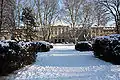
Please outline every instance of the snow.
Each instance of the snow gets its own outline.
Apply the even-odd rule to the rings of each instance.
[[[9,43],[3,42],[0,41],[0,45],[3,47],[4,46],[9,46]]]
[[[22,41],[17,44],[23,48],[29,48],[29,45],[30,47],[32,42],[24,42]]]
[[[81,41],[76,43],[80,44],[84,43],[87,44],[92,47],[92,45],[90,41]]]
[[[98,36],[94,38],[94,40],[97,39],[99,40],[106,39],[110,40],[110,37],[108,36]]]
[[[59,45],[55,44],[53,49],[51,51],[47,52],[39,52],[37,58],[36,62],[33,64],[25,67],[20,70],[16,71],[16,73],[14,74],[10,74],[10,75],[5,77],[1,77],[0,80],[4,78],[6,79],[6,78],[10,80],[119,80],[120,78],[120,66],[118,65],[112,65],[111,63],[105,62],[94,57],[92,51],[81,52],[77,51],[74,49],[74,45],[69,45],[68,43],[68,46],[63,44]]]
[[[113,36],[120,37],[120,34],[112,34],[109,36]]]
[[[46,44],[50,45],[50,43],[45,41],[38,41],[41,43],[46,45]]]
[[[4,46],[8,47],[9,45],[8,41],[9,42],[17,42],[13,40],[2,40],[1,39],[0,44],[2,47]]]
[[[99,40],[107,39],[111,41],[115,40],[119,40],[120,38],[120,34],[112,34],[108,36],[98,36],[94,38],[94,40],[98,39]]]
[[[60,44],[62,43],[56,43],[58,44],[53,44],[54,46],[58,46],[60,47],[58,47],[56,48],[62,49],[64,49],[62,48],[64,46],[63,45],[65,46],[64,47],[67,46],[74,46],[74,44],[73,43],[65,44],[66,43]],[[61,47],[60,46],[62,46],[62,47]],[[69,49],[69,48],[68,47],[68,49]]]

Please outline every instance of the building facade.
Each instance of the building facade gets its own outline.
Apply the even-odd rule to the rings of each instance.
[[[78,41],[91,40],[91,38],[93,38],[97,36],[106,36],[111,34],[115,34],[116,33],[115,31],[115,27],[92,27],[88,29],[89,28],[84,29],[86,28],[80,27],[72,28],[68,26],[63,26],[59,25],[57,26],[46,27],[42,28],[44,27],[39,27],[35,28],[34,33],[35,34],[31,37],[35,40],[33,41],[38,41],[43,40],[48,41],[54,43],[61,43],[74,42]],[[26,36],[25,38],[26,34],[26,29],[18,28],[16,28],[14,33],[16,38],[16,40],[25,40]],[[9,34],[8,30],[7,32],[6,30],[6,34]],[[10,36],[7,38],[6,39],[10,38]]]
[[[44,40],[55,43],[66,42],[67,40],[67,35],[70,28],[68,27],[70,26],[63,26],[60,25],[56,26],[44,27],[40,27],[36,28],[37,34],[39,38],[39,40]]]
[[[55,43],[60,43],[73,42],[86,40],[90,40],[90,39],[95,37],[98,36],[104,36],[117,33],[115,31],[115,27],[92,27],[88,29],[87,27],[86,29],[82,27],[78,27],[72,28],[68,26],[64,26],[58,25],[59,26],[55,26],[40,28],[36,30],[40,30],[38,32],[39,38],[40,36],[39,40],[44,40]],[[42,38],[45,36],[45,39]],[[49,35],[49,40],[48,38]]]
[[[116,32],[115,31],[115,27],[92,27],[91,30],[91,37],[102,36],[106,36],[111,34],[115,34]]]

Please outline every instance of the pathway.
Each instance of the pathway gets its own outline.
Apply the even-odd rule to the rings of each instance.
[[[74,45],[54,45],[54,47],[51,51],[43,53],[44,52],[38,53],[37,59],[35,63],[24,68],[16,72],[16,74],[12,74],[6,77],[7,79],[12,80],[119,80],[120,78],[120,66],[114,65],[111,64],[98,59],[94,57],[92,52],[83,52],[77,51],[74,49]]]

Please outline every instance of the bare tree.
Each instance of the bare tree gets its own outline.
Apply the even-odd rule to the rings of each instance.
[[[80,9],[82,5],[82,3],[85,1],[83,0],[63,0],[63,5],[64,3],[63,7],[62,12],[63,17],[62,15],[64,21],[70,24],[72,28],[73,27],[74,27],[79,24],[79,20],[80,21],[78,16],[82,13],[80,13]]]
[[[95,17],[94,18],[93,9],[93,3],[91,2],[85,1],[81,9],[81,14],[79,15],[80,21],[81,24],[80,24],[83,28],[82,27],[83,31],[82,29],[77,37],[78,38],[82,36],[84,39],[84,40],[88,40],[90,37],[90,27],[93,25]]]
[[[79,15],[81,15],[81,9],[82,5],[85,0],[63,0],[63,8],[61,10],[62,14],[61,12],[62,18],[62,20],[69,24],[72,29],[73,30],[69,30],[69,36],[72,40],[74,43],[76,38],[75,34],[76,30],[76,29],[74,28],[80,24],[80,20]]]
[[[48,37],[48,39],[49,39],[51,32],[49,27],[47,26],[52,26],[52,23],[53,25],[55,21],[58,15],[57,16],[58,12],[58,0],[34,0],[36,4],[37,18],[38,16],[37,20],[38,20],[40,25],[42,28],[41,27],[43,34],[43,40],[47,39],[45,38]],[[48,30],[48,32],[47,34],[45,28],[49,29]]]
[[[92,25],[94,21],[93,8],[92,3],[90,2],[85,1],[82,8],[81,9],[81,15],[79,15],[81,24],[84,28],[91,27],[91,25]]]
[[[87,1],[89,0],[65,0],[63,1],[64,3],[64,8],[63,12],[65,15],[64,17],[63,15],[63,20],[70,24],[73,29],[71,31],[70,29],[70,37],[74,39],[73,41],[77,41],[75,40],[81,36],[85,36],[85,38],[88,37],[89,33],[90,35],[89,30],[89,26],[90,28],[94,21],[93,9],[93,5],[92,2]],[[79,34],[75,34],[79,31],[75,31],[77,30],[73,28],[77,27],[76,26],[83,26],[83,29],[82,27],[83,31],[82,29]]]
[[[105,8],[106,7],[100,4],[95,1],[94,2],[93,4],[94,6],[93,10],[94,8],[93,12],[94,10],[95,21],[97,25],[97,26],[104,25],[105,26],[106,25],[108,21],[110,21],[111,18],[110,15],[109,11]]]
[[[119,35],[120,31],[120,0],[100,0],[97,2],[101,4],[107,8],[114,18],[116,26],[116,33],[118,33]]]
[[[16,24],[19,28],[20,27],[21,21],[21,16],[22,8],[23,6],[21,2],[23,1],[21,0],[16,0],[16,4],[15,8],[16,6],[15,11],[15,16]]]
[[[11,34],[13,34],[13,31],[15,27],[15,22],[14,13],[15,5],[15,1],[13,0],[1,0],[0,3],[0,33],[2,29],[4,34],[4,30],[6,30]],[[4,36],[4,35],[5,34],[1,35]]]

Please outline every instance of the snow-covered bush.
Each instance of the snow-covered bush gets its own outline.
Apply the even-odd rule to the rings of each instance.
[[[28,63],[34,62],[36,58],[36,56],[37,50],[36,52],[37,48],[36,44],[35,44],[32,42],[19,42],[18,44],[21,48],[24,54],[23,55],[25,59],[29,58],[28,59],[30,62],[25,63],[27,64]]]
[[[111,62],[115,64],[120,64],[120,44],[119,39],[120,35],[118,34],[114,34],[116,35],[104,36],[94,38],[92,46],[93,47],[94,55],[99,58],[104,60],[107,61]]]
[[[36,59],[36,53],[40,51],[43,52],[49,51],[50,49],[50,44],[49,44],[46,42],[41,41],[43,42],[25,42],[23,41],[17,42],[13,40],[3,40],[1,41],[0,42],[0,75],[4,75],[20,68],[26,65],[33,63]]]
[[[79,51],[91,51],[92,49],[92,44],[91,46],[90,42],[86,41],[80,41],[82,42],[77,42],[75,46],[75,49]]]
[[[36,52],[35,45],[31,43],[24,43],[22,44],[21,42],[17,43],[16,41],[10,40],[2,40],[4,41],[0,41],[0,75],[4,75],[11,72],[24,66],[30,64],[35,61],[36,57]]]
[[[46,45],[51,48],[53,48],[53,45],[48,42],[44,41],[38,41],[41,43]]]
[[[40,41],[38,42],[34,42],[35,45],[36,43],[37,48],[37,52],[46,52],[50,50],[50,45],[42,41],[43,42]]]

